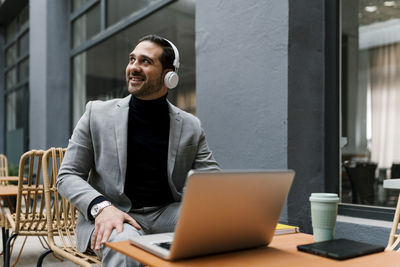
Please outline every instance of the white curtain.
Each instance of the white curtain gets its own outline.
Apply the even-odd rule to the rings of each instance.
[[[371,150],[371,160],[378,163],[378,167],[390,167],[393,162],[400,162],[400,44],[396,43],[371,49],[370,53],[369,76],[369,88],[371,95],[371,127],[372,131]]]

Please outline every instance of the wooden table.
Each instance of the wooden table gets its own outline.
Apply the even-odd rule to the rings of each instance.
[[[3,198],[5,202],[11,213],[15,212],[14,211],[14,208],[9,197],[12,196],[17,196],[18,192],[18,186],[14,185],[0,185],[0,198]],[[9,231],[10,230],[6,229],[5,225],[2,225],[2,238],[3,248],[4,250],[5,246],[7,240],[9,236]],[[0,215],[3,217],[2,220],[5,220],[5,213],[6,215],[5,207],[1,205],[1,201],[0,203],[0,207],[1,213]]]
[[[297,251],[296,246],[300,244],[314,243],[313,235],[299,233],[275,236],[269,247],[265,247],[215,255],[195,258],[171,262],[164,260],[130,244],[129,241],[106,243],[107,246],[144,264],[150,266],[165,266],[172,267],[195,266],[263,266],[277,266],[281,267],[286,266],[345,266],[374,266],[400,266],[400,254],[392,251],[382,252],[346,260],[339,261]]]
[[[18,192],[18,186],[16,185],[0,185],[0,197],[9,196],[16,196]]]
[[[0,185],[0,197],[4,198],[11,213],[15,212],[14,211],[14,209],[9,198],[11,196],[16,196],[18,193],[18,186],[14,185]],[[1,208],[1,203],[0,206]]]
[[[19,180],[19,176],[0,176],[0,182],[4,182],[2,181],[6,182],[13,181],[17,181]]]

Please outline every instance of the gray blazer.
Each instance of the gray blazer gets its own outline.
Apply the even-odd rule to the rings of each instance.
[[[97,197],[102,195],[116,207],[125,212],[130,211],[132,205],[130,200],[124,193],[125,178],[127,161],[127,130],[130,95],[124,98],[105,101],[98,101],[88,102],[85,112],[75,127],[59,172],[57,183],[58,191],[73,204],[79,211],[77,227],[77,248],[81,251],[85,251],[87,247],[94,228],[94,222],[89,219],[87,213],[89,204]],[[180,202],[188,171],[192,169],[211,170],[219,170],[219,167],[207,145],[204,132],[198,119],[194,116],[181,110],[169,103],[170,121],[170,128],[168,154],[168,181],[174,200]]]

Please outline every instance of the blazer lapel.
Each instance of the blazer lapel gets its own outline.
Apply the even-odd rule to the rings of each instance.
[[[170,103],[168,101],[170,113],[170,132],[169,137],[168,158],[168,167],[167,165],[168,173],[168,177],[172,177],[173,170],[174,168],[181,135],[182,127],[182,119],[180,115],[178,110]]]
[[[118,103],[115,110],[114,117],[114,126],[116,139],[117,151],[117,155],[119,163],[121,175],[122,183],[120,184],[124,185],[125,183],[126,168],[127,162],[127,138],[129,107],[129,102],[131,98],[131,95],[129,95],[122,99]],[[123,191],[124,186],[122,186]]]

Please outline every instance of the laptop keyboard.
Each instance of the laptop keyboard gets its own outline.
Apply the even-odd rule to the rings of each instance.
[[[157,245],[168,250],[170,250],[170,248],[172,244],[172,242],[163,242],[161,243],[156,243],[156,245]]]

